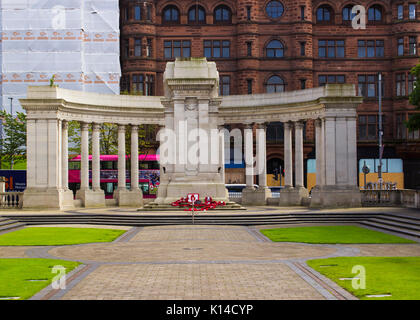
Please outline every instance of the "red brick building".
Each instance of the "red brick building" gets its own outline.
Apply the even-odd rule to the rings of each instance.
[[[413,112],[414,107],[409,105],[408,96],[413,87],[414,79],[408,71],[419,62],[418,47],[420,28],[420,10],[415,0],[411,1],[380,0],[376,1],[274,0],[120,0],[121,24],[121,62],[122,70],[121,89],[146,95],[163,95],[162,80],[166,62],[173,60],[176,56],[193,57],[205,56],[210,60],[216,61],[220,75],[220,95],[290,91],[321,86],[326,83],[354,83],[360,95],[365,96],[365,102],[359,107],[358,138],[358,159],[378,158],[378,73],[382,74],[383,82],[384,141],[385,145],[384,158],[401,158],[404,162],[405,184],[407,188],[420,187],[420,142],[419,131],[409,133],[402,122]],[[269,172],[283,161],[282,124],[270,124],[267,132]],[[366,29],[354,29],[351,22],[352,16],[351,10],[354,5],[363,5],[366,10]],[[308,122],[306,126],[305,159],[314,157],[314,135],[313,124]]]

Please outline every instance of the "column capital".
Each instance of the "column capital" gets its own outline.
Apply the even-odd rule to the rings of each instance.
[[[118,131],[121,132],[125,132],[126,130],[126,125],[122,124],[118,124]]]
[[[257,123],[257,129],[261,129],[266,130],[267,126],[267,123],[263,122],[265,123]]]
[[[295,122],[294,123],[295,129],[303,129],[304,125],[304,122],[302,121],[297,121]]]
[[[315,122],[315,127],[321,127],[322,125],[323,119],[317,118],[319,119],[315,119],[314,124]]]
[[[287,121],[289,122],[285,122],[283,123],[284,129],[288,129],[288,130],[292,129],[293,125],[293,122]]]
[[[92,130],[95,131],[99,131],[100,129],[100,124],[98,123],[92,123]]]
[[[244,126],[245,129],[252,129],[253,127],[253,123],[245,123]]]
[[[68,130],[69,124],[70,123],[66,120],[62,120],[62,129],[67,130]]]
[[[139,125],[131,125],[131,132],[138,132],[139,128]]]
[[[87,122],[80,122],[80,127],[82,131],[87,131],[89,128],[89,123]]]

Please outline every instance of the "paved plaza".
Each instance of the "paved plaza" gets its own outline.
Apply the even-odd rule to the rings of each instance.
[[[125,234],[111,243],[98,243],[50,247],[0,247],[0,258],[51,258],[78,261],[83,264],[68,275],[66,290],[53,290],[50,286],[35,295],[32,299],[154,299],[196,300],[231,299],[331,299],[356,299],[332,282],[308,267],[304,262],[308,259],[341,256],[420,256],[420,244],[327,245],[292,243],[273,243],[260,233],[258,229],[275,226],[259,226],[174,225],[168,226],[134,227],[114,227],[127,230]],[[88,227],[109,228],[109,226],[97,226]],[[67,225],[75,228],[81,225]]]

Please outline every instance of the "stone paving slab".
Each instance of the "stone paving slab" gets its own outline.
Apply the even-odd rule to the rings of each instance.
[[[353,245],[343,245],[343,247],[351,247],[360,250],[358,256],[381,256],[386,257],[384,256],[400,257],[415,256],[420,257],[420,244],[355,244]]]
[[[45,225],[34,225],[26,226],[26,228],[30,228],[37,227],[35,228],[41,227],[45,227],[70,228],[87,228],[106,229],[125,230],[129,230],[133,227],[127,226],[106,225],[81,224],[49,224]]]
[[[176,228],[166,229],[164,227],[158,228],[145,228],[129,241],[167,241],[192,240],[196,241],[201,240],[234,241],[257,241],[257,239],[249,233],[243,231],[247,228],[239,227],[228,227],[220,228],[212,226],[202,226],[196,227],[192,226],[177,226]]]
[[[59,247],[51,249],[48,253],[54,257],[80,261],[88,263],[93,262],[141,263],[142,262],[154,263],[167,262],[177,262],[181,261],[188,262],[213,261],[245,261],[250,260],[267,261],[291,259],[311,257],[311,258],[328,256],[335,253],[336,249],[332,247],[300,244],[282,243],[256,242],[212,241],[202,241],[181,241],[131,242],[121,243],[93,244]]]
[[[40,248],[42,247],[30,246],[0,246],[0,258],[30,258],[26,253],[27,250],[36,248]]]
[[[129,265],[117,266],[103,265],[90,274],[70,291],[61,298],[63,299],[103,299],[182,300],[186,299],[201,300],[239,300],[262,299],[267,300],[292,299],[323,299],[323,296],[301,278],[285,264],[279,263],[275,264],[205,264],[183,265],[178,264],[162,265]]]

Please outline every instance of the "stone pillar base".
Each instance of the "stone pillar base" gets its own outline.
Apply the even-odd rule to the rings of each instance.
[[[267,204],[267,199],[272,196],[271,195],[271,190],[268,188],[252,189],[254,188],[245,188],[242,192],[242,205],[251,205],[262,206]]]
[[[132,190],[122,189],[116,189],[114,192],[114,197],[117,201],[118,206],[131,207],[143,207],[143,195],[141,189]]]
[[[78,189],[76,193],[76,199],[78,199],[82,200],[82,205],[87,208],[94,207],[105,207],[105,194],[103,190],[96,190],[94,191],[90,189]]]
[[[55,189],[47,189],[29,188],[24,191],[23,198],[23,209],[56,209],[61,210],[74,209],[73,193],[71,190]]]
[[[337,185],[329,186],[325,185],[323,186],[317,186],[313,188],[311,192],[311,196],[310,207],[316,208],[321,207],[361,207],[361,193],[358,187],[354,186],[343,186]]]
[[[205,196],[210,196],[215,201],[220,201],[229,202],[229,195],[224,183],[214,182],[205,183],[201,182],[193,182],[189,183],[183,182],[170,182],[169,184],[161,186],[167,190],[162,189],[161,192],[158,189],[158,198],[153,202],[159,204],[170,204],[178,200],[183,197],[186,197],[188,193],[198,193],[200,196],[200,200],[204,200]]]
[[[296,188],[289,188],[281,189],[280,194],[279,202],[279,206],[303,206],[309,197],[309,194],[307,189],[303,187],[298,187]]]

